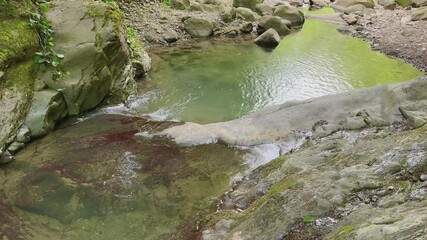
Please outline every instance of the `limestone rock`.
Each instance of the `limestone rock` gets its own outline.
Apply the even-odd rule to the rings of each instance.
[[[33,60],[33,55],[39,49],[38,40],[38,36],[34,28],[29,26],[28,21],[28,15],[30,11],[35,11],[30,0],[24,4],[24,1],[0,1],[0,27],[1,31],[0,38],[0,117],[0,156],[2,150],[6,148],[13,140],[17,132],[21,126],[31,103],[31,96],[35,80],[37,77],[37,66]],[[12,15],[6,10],[10,8],[15,10]]]
[[[305,20],[304,15],[303,13],[296,8],[291,6],[283,5],[281,5],[274,10],[273,15],[276,16],[280,17],[289,21],[292,23],[292,26],[298,27],[303,25]]]
[[[123,33],[124,31],[120,21],[112,16],[120,13],[118,8],[114,9],[104,4],[96,2],[89,4],[82,0],[58,2],[52,10],[47,13],[47,18],[51,20],[55,35],[55,41],[56,51],[66,55],[60,67],[71,74],[59,79],[52,79],[51,69],[43,68],[39,71],[39,76],[52,90],[61,92],[67,107],[68,115],[76,115],[94,108],[113,90],[122,91],[132,72],[126,71],[131,64],[130,59],[130,52],[126,42],[126,38]],[[82,8],[95,13],[88,18],[86,13]]]
[[[396,7],[397,6],[395,2],[392,2],[388,3],[384,5],[383,6],[384,9],[390,10],[394,10]]]
[[[16,136],[16,141],[23,143],[26,143],[30,141],[31,139],[31,134],[30,130],[27,126],[23,125],[19,130]]]
[[[233,0],[233,6],[237,8],[238,7],[243,7],[248,8],[254,10],[256,5],[263,2],[263,0]]]
[[[420,7],[427,6],[427,0],[411,0],[412,4],[412,6],[416,7]]]
[[[237,29],[233,29],[225,31],[224,35],[229,38],[234,38],[239,36],[239,30]]]
[[[427,7],[421,7],[423,8],[416,9],[412,15],[411,18],[412,21],[427,20]]]
[[[5,152],[4,150],[4,152],[0,150],[0,165],[6,164],[11,162],[13,161],[13,157],[10,153],[10,152],[6,150]]]
[[[272,28],[270,28],[262,34],[257,38],[254,41],[256,44],[262,47],[273,48],[277,46],[280,42],[280,37],[276,30],[275,30]]]
[[[338,0],[331,4],[331,7],[335,9],[340,11],[344,11],[347,8],[354,5],[360,4],[366,7],[367,8],[372,8],[376,5],[375,4],[373,0]]]
[[[241,32],[244,33],[251,33],[253,29],[253,27],[252,23],[247,23],[243,25],[240,29]]]
[[[357,23],[358,21],[358,19],[355,14],[351,13],[353,14],[346,15],[343,15],[342,17],[349,25],[353,25]]]
[[[236,10],[236,18],[241,19],[247,21],[253,22],[257,20],[259,18],[258,14],[257,14],[251,10],[252,9],[242,7],[238,7]]]
[[[18,142],[14,141],[16,142],[14,142],[10,145],[9,146],[7,150],[11,153],[13,154],[15,153],[24,147],[25,145],[24,143]]]
[[[330,0],[312,0],[313,4],[310,7],[313,9],[320,9],[326,7],[330,4]]]
[[[393,0],[378,0],[377,3],[382,6],[384,6],[388,4],[396,2]]]
[[[264,16],[260,18],[258,22],[258,26],[257,30],[258,34],[261,34],[271,28],[275,29],[279,35],[286,35],[290,33],[291,31],[290,32],[291,23],[287,20],[280,18],[280,17],[268,15],[269,16]]]
[[[171,29],[169,30],[165,33],[163,37],[166,42],[171,43],[175,42],[177,41],[179,37],[177,32]]]
[[[273,8],[270,6],[264,3],[260,3],[262,4],[257,4],[255,7],[255,11],[262,16],[267,15],[271,15],[273,12]]]
[[[26,126],[30,129],[32,138],[39,137],[44,135],[50,131],[53,130],[57,121],[63,118],[67,115],[67,108],[65,103],[60,92],[52,90],[43,90],[45,91],[36,92],[33,98],[33,102],[25,121]]]
[[[171,7],[175,9],[184,10],[190,6],[190,1],[188,0],[171,0]]]
[[[363,12],[365,10],[365,6],[361,4],[357,4],[355,5],[354,5],[347,7],[344,11],[345,14],[349,14],[359,12]]]
[[[184,21],[184,27],[185,29],[191,37],[196,38],[205,38],[211,36],[213,32],[213,23],[208,20],[202,18],[192,17]]]

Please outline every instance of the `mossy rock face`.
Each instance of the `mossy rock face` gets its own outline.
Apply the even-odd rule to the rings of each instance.
[[[53,28],[55,32],[55,41],[56,51],[66,56],[61,65],[62,69],[70,73],[70,75],[58,80],[52,80],[50,69],[41,72],[40,76],[52,90],[61,90],[68,109],[68,115],[76,115],[80,113],[91,109],[97,106],[107,95],[117,82],[121,81],[121,78],[126,78],[124,71],[130,60],[125,37],[121,28],[121,15],[118,9],[113,5],[107,5],[100,3],[88,3],[85,1],[76,1],[72,2],[59,2],[57,6],[47,13],[48,19],[52,21]]]
[[[31,1],[32,0],[4,0],[0,1],[0,21],[7,19],[14,18],[20,18],[18,17],[26,18],[29,12],[36,10],[35,9],[35,8]]]
[[[37,92],[35,100],[32,105],[25,123],[31,131],[33,138],[44,135],[55,127],[56,122],[67,116],[76,115],[94,108],[100,104],[116,87],[123,89],[132,76],[130,66],[130,54],[126,40],[125,31],[122,24],[122,15],[117,5],[113,3],[107,4],[100,2],[89,2],[80,0],[71,2],[67,1],[54,1],[51,9],[45,16],[52,22],[52,26],[55,33],[54,37],[55,51],[64,55],[65,57],[60,66],[61,70],[70,73],[59,79],[53,79],[52,75],[53,69],[44,65],[39,72],[39,78],[47,85],[48,89]]]
[[[0,28],[2,31],[0,35],[0,132],[0,156],[4,149],[13,139],[14,135],[22,124],[31,102],[32,90],[36,78],[37,66],[32,60],[33,53],[38,49],[37,32],[28,25],[28,14],[35,9],[30,1],[17,0],[15,1],[0,1]]]

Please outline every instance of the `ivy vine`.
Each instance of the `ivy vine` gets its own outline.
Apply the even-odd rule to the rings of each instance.
[[[46,18],[45,14],[49,9],[49,1],[43,0],[33,0],[39,10],[38,12],[34,12],[30,13],[29,24],[30,26],[35,28],[38,34],[39,39],[40,51],[36,52],[34,56],[34,61],[39,64],[45,64],[53,67],[53,79],[55,80],[63,77],[69,73],[64,72],[59,68],[60,62],[64,59],[64,55],[57,53],[54,49],[54,32],[52,27],[52,23]]]

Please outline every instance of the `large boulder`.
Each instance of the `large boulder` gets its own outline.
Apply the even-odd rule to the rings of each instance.
[[[257,38],[254,41],[256,44],[262,47],[271,48],[275,48],[280,42],[280,37],[276,30],[275,30],[272,28],[270,28],[262,34]]]
[[[416,9],[412,15],[411,18],[412,21],[425,20],[427,20],[427,7],[421,7],[423,8]]]
[[[286,35],[290,33],[291,22],[289,21],[276,16],[266,15],[268,16],[264,16],[259,19],[258,24],[257,32],[260,34],[264,33],[266,31],[271,28],[277,31],[278,34],[282,36],[282,35]]]
[[[201,18],[196,17],[192,17],[184,21],[184,27],[187,32],[191,37],[196,38],[205,38],[210,36],[214,33],[213,32],[214,27],[211,21]]]
[[[52,79],[52,70],[48,68],[40,68],[39,77],[47,84],[50,89],[61,92],[68,109],[68,115],[76,115],[94,108],[100,104],[117,86],[117,91],[122,91],[123,85],[129,82],[128,78],[133,74],[129,70],[131,66],[130,51],[126,42],[126,38],[120,16],[120,9],[115,5],[108,5],[100,2],[88,3],[82,0],[58,2],[47,14],[47,18],[51,21],[55,35],[56,52],[62,53],[65,57],[61,64],[61,68],[70,73],[56,79]]]
[[[354,5],[360,4],[366,7],[367,8],[372,8],[376,5],[375,4],[373,0],[338,0],[331,4],[331,7],[339,11],[343,11],[347,8]]]
[[[264,3],[260,3],[262,4],[257,4],[255,7],[255,11],[259,14],[263,16],[266,15],[271,15],[273,12],[273,7],[270,6]]]
[[[256,5],[263,2],[263,0],[234,0],[233,2],[233,6],[237,8],[238,7],[243,7],[248,8],[254,10]]]
[[[420,7],[427,6],[427,0],[411,0],[412,2],[412,6],[415,7]]]
[[[345,14],[349,14],[358,12],[362,12],[367,8],[363,5],[361,4],[357,4],[355,5],[354,5],[347,7],[344,11]]]
[[[251,10],[252,9],[241,7],[239,7],[235,10],[236,14],[236,18],[241,19],[247,21],[253,22],[257,20],[259,17],[260,16]]]
[[[277,16],[287,20],[291,22],[293,27],[298,27],[303,25],[305,20],[304,15],[303,13],[296,8],[288,5],[280,5],[282,6],[278,6],[273,13],[274,16]]]
[[[188,0],[171,0],[170,3],[172,8],[182,10],[184,10],[190,6],[190,1]]]

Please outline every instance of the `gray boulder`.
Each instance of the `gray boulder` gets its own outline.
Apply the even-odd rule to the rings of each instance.
[[[280,37],[276,30],[275,30],[272,28],[270,28],[254,40],[255,43],[259,46],[269,48],[275,48],[280,42]]]
[[[360,4],[366,7],[367,8],[372,8],[376,5],[375,4],[373,0],[338,0],[331,4],[332,9],[333,8],[339,11],[343,11],[347,8],[354,5]]]
[[[290,33],[291,22],[289,22],[289,21],[276,16],[267,15],[260,18],[258,22],[258,26],[257,30],[258,34],[261,34],[271,28],[277,31],[278,34],[282,36],[282,35],[286,35]]]
[[[257,20],[259,17],[260,16],[251,10],[252,9],[241,7],[239,7],[235,10],[236,14],[236,18],[241,19],[247,21],[253,22]]]
[[[305,20],[304,15],[303,13],[296,8],[291,6],[285,5],[280,5],[282,6],[278,6],[273,13],[274,16],[277,16],[287,20],[291,22],[293,27],[298,27],[303,25]]]
[[[249,23],[249,22],[245,24],[240,28],[240,31],[243,33],[251,33],[253,29],[253,27],[252,23]]]
[[[264,3],[260,3],[262,4],[257,4],[255,7],[255,11],[259,14],[263,16],[266,15],[271,15],[273,12],[273,8],[270,6]]]
[[[238,7],[243,7],[248,8],[254,10],[256,5],[263,2],[263,0],[233,0],[233,6],[237,8]]]
[[[201,18],[196,17],[192,17],[184,21],[184,27],[187,32],[191,37],[196,38],[204,38],[208,37],[212,35],[214,26],[213,25],[211,21]]]
[[[344,11],[345,14],[349,14],[357,12],[362,12],[364,11],[366,7],[364,5],[360,4],[355,4],[357,5],[354,5],[347,7]]]
[[[171,7],[175,9],[184,10],[190,6],[190,1],[188,0],[171,0]]]
[[[427,6],[427,0],[411,0],[412,2],[412,6],[415,7],[420,7]]]
[[[411,17],[411,19],[412,21],[427,20],[427,7],[423,7],[421,8],[420,8],[414,11],[414,12]]]

